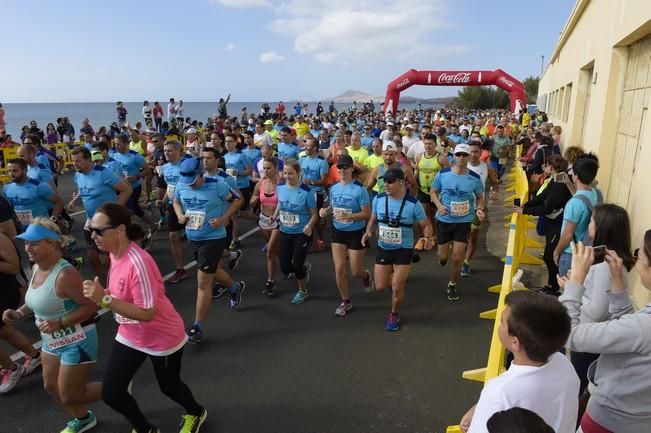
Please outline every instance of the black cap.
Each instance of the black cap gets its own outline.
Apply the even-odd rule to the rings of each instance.
[[[354,164],[352,157],[348,155],[339,155],[337,158],[337,165],[336,163],[337,168],[341,168],[352,167]]]
[[[404,180],[404,172],[399,168],[390,168],[390,169],[386,171],[384,175],[382,177],[383,180],[387,182],[392,182],[396,180]]]

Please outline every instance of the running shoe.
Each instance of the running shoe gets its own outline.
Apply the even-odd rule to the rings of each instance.
[[[24,374],[24,368],[21,364],[16,364],[16,369],[12,371],[13,370],[4,369],[0,370],[0,394],[6,393],[10,391],[15,387],[19,380]]]
[[[215,283],[215,285],[213,289],[213,292],[212,299],[217,299],[221,297],[224,293],[228,292],[228,288],[219,283]]]
[[[188,275],[185,269],[177,269],[175,273],[167,280],[171,284],[175,284],[184,279],[188,278]]]
[[[245,289],[245,282],[243,281],[238,281],[240,282],[236,283],[238,287],[236,292],[231,292],[231,297],[229,305],[232,310],[236,310],[240,307],[242,300],[242,295]]]
[[[147,251],[150,249],[153,242],[153,230],[150,228],[147,232],[147,233],[141,244],[141,248]]]
[[[447,287],[447,297],[449,301],[457,301],[460,299],[456,289],[456,284],[453,284],[449,283]]]
[[[310,272],[312,267],[311,263],[307,262],[305,264],[304,262],[305,279],[306,285],[310,280]]]
[[[385,329],[392,332],[394,331],[398,331],[400,328],[400,318],[398,313],[396,312],[392,312],[389,316],[385,325]]]
[[[194,344],[198,343],[202,341],[202,332],[201,330],[198,326],[194,325],[187,331],[188,337],[188,342],[192,344]]]
[[[239,250],[231,251],[235,254],[235,258],[230,258],[228,264],[228,268],[229,270],[233,270],[239,265],[240,259],[241,259],[243,255],[242,251],[238,249]]]
[[[307,292],[308,291],[298,290],[290,302],[295,305],[301,304],[305,302],[309,296]]]
[[[238,239],[234,239],[236,240],[232,240],[228,248],[230,251],[234,251],[240,248],[241,244],[240,240]]]
[[[461,269],[460,274],[462,277],[469,277],[471,276],[471,272],[470,265],[464,262],[462,265]]]
[[[352,310],[352,304],[349,300],[349,302],[342,301],[338,306],[335,311],[334,314],[339,317],[343,317],[344,316],[351,310]]]
[[[24,359],[22,363],[23,369],[23,376],[27,376],[37,369],[37,368],[41,366],[41,357],[39,352],[39,356],[33,358],[25,355]]]
[[[200,431],[200,428],[207,416],[207,411],[204,407],[200,416],[190,415],[182,415],[181,428],[180,433],[196,433]]]
[[[372,292],[375,290],[375,286],[372,273],[367,269],[366,270],[365,268],[364,273],[365,271],[368,277],[366,279],[362,279],[365,291],[368,293]]]
[[[274,281],[267,280],[266,284],[265,282],[265,287],[261,293],[269,297],[273,297],[276,296],[277,292],[275,290],[275,283]]]
[[[76,418],[67,423],[67,425],[65,429],[60,432],[63,433],[82,433],[90,430],[98,424],[97,419],[92,411],[88,411],[88,416],[84,419],[80,419]]]

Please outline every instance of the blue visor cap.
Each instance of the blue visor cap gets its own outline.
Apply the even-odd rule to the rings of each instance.
[[[181,163],[180,172],[180,176],[179,183],[191,185],[195,182],[201,171],[200,162],[197,158],[185,158]]]
[[[30,242],[34,242],[46,239],[58,241],[61,240],[61,236],[55,232],[41,225],[34,224],[30,224],[27,228],[24,233],[16,236],[18,238]]]

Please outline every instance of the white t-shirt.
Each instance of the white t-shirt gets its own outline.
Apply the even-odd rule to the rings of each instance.
[[[406,154],[409,160],[416,161],[420,155],[424,154],[425,150],[424,148],[424,144],[422,140],[417,140],[419,141],[414,142],[409,148]],[[404,144],[404,139],[403,141],[403,146]]]
[[[176,117],[176,113],[177,107],[176,103],[169,103],[167,107],[168,117],[168,119],[174,118]]]
[[[258,148],[259,148],[264,144],[268,144],[269,146],[273,146],[273,140],[272,138],[268,132],[265,131],[261,134],[254,134],[254,145]]]
[[[421,141],[417,134],[413,133],[411,137],[410,137],[406,135],[402,137],[402,139],[403,147],[408,151],[411,147],[414,144],[420,141]]]
[[[482,183],[483,187],[484,185],[485,187],[488,176],[488,166],[485,162],[481,161],[480,162],[478,166],[473,166],[471,162],[468,162],[467,166],[469,170],[473,171],[475,173],[480,176]]]
[[[182,105],[177,105],[176,110],[176,117],[178,118],[182,118],[183,116],[184,110],[184,106]]]
[[[554,353],[546,364],[540,367],[524,366],[512,364],[508,371],[488,382],[482,390],[468,433],[487,433],[487,421],[494,413],[515,407],[520,407],[531,410],[537,414],[558,433],[575,433],[578,407],[579,380],[571,363],[563,354]]]

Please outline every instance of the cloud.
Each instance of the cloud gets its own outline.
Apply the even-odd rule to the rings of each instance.
[[[434,31],[449,27],[441,0],[286,0],[274,7],[278,18],[271,22],[270,27],[273,32],[293,37],[294,51],[312,57],[320,63],[342,62],[365,63],[388,62],[392,60],[421,60],[463,51],[467,48],[460,46],[450,47],[439,44],[434,45],[432,35]]]
[[[265,7],[270,6],[269,0],[210,0],[210,2],[215,4],[219,4],[226,7],[233,8],[246,8]]]
[[[263,53],[260,56],[260,62],[262,63],[266,63],[279,62],[284,60],[285,58],[274,51],[271,51]]]
[[[224,49],[226,50],[224,51],[230,52],[234,51],[236,47],[234,43],[231,42],[227,44]]]

